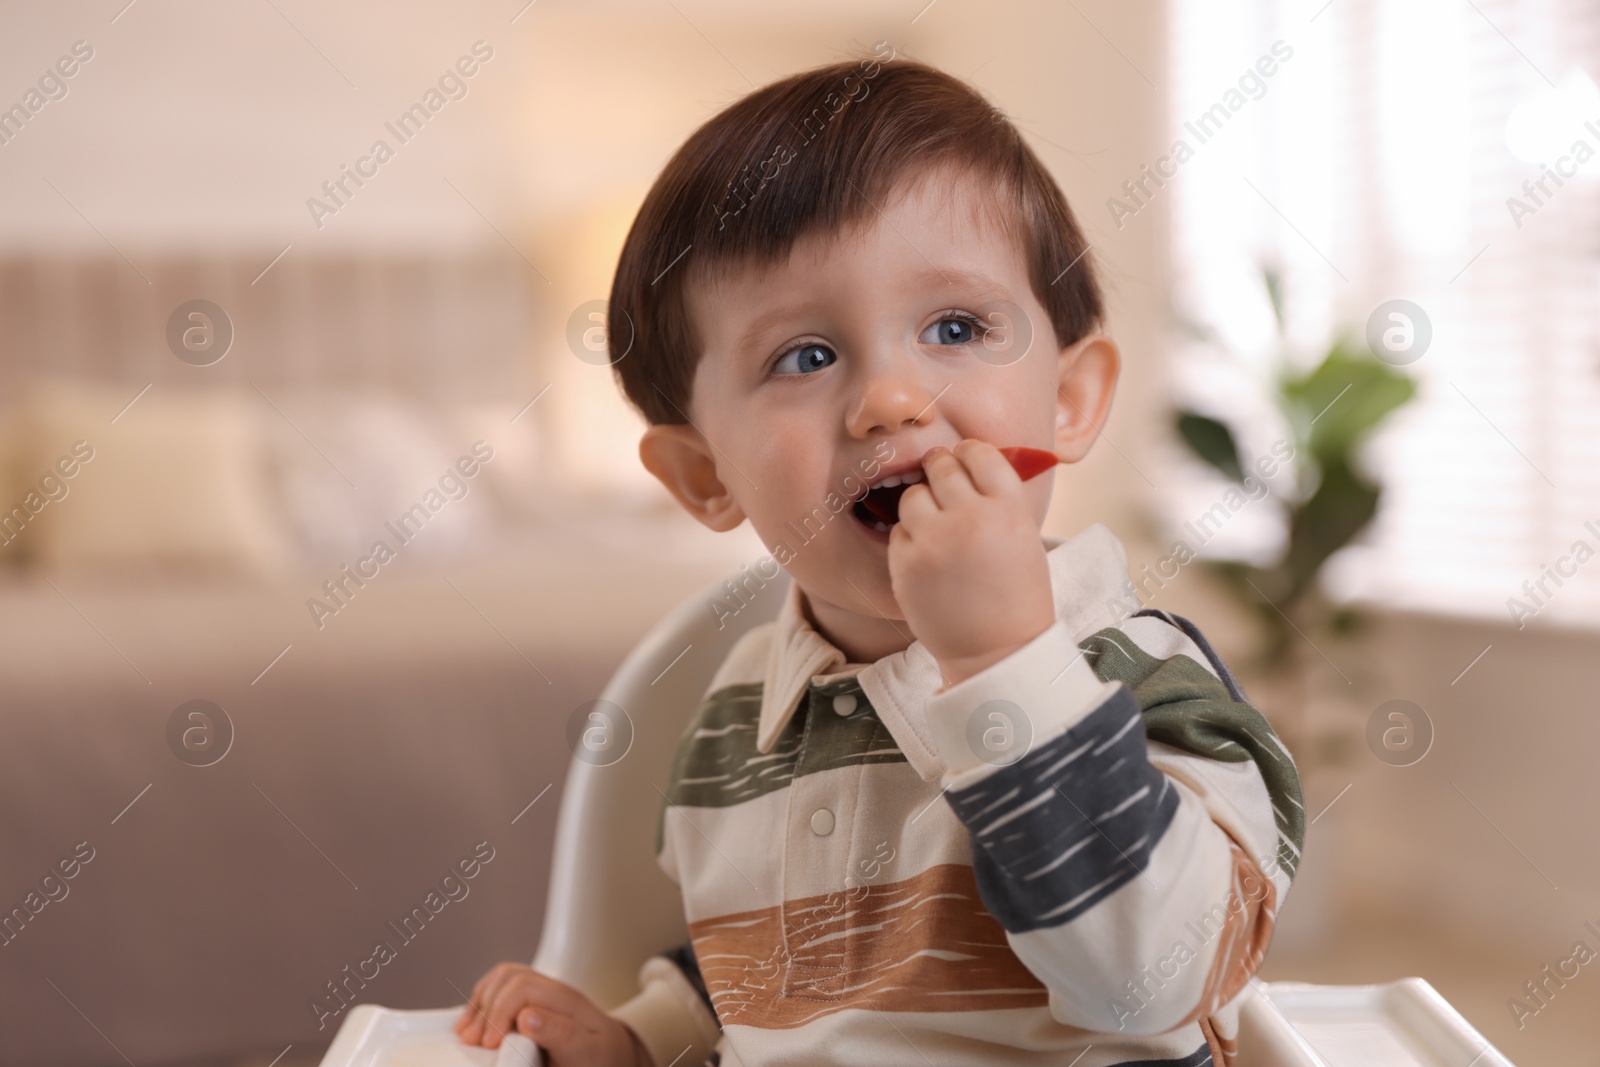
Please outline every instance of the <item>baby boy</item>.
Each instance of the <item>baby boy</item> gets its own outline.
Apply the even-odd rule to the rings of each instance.
[[[606,1010],[575,989],[517,964],[499,964],[478,983],[456,1029],[466,1041],[494,1047],[512,1027],[533,1037],[554,1065],[992,1064],[1230,1064],[1235,1057],[1240,993],[1261,962],[1298,861],[1305,823],[1294,761],[1192,622],[1139,606],[1119,541],[1100,523],[1064,540],[1041,535],[1054,478],[1022,478],[999,449],[1044,448],[1068,465],[1084,459],[1107,417],[1119,371],[1088,246],[1061,192],[1009,120],[963,82],[880,49],[871,57],[803,72],[755,91],[710,119],[672,157],[643,203],[621,253],[610,303],[612,353],[623,390],[648,420],[640,458],[685,510],[716,532],[750,523],[792,580],[777,619],[746,632],[717,672],[678,750],[658,832],[658,863],[680,888],[692,942],[646,961],[635,998]]]

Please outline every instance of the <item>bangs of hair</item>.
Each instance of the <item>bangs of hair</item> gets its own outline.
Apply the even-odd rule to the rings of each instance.
[[[1050,317],[1058,348],[1074,342],[1099,324],[1104,307],[1087,245],[1060,189],[1006,117],[966,83],[917,61],[871,57],[832,64],[796,74],[750,93],[708,120],[675,152],[644,200],[624,243],[609,299],[608,322],[631,322],[632,331],[608,330],[609,355],[626,396],[652,424],[688,422],[690,391],[700,351],[685,303],[685,285],[782,262],[800,237],[816,233],[844,235],[876,218],[893,197],[940,172],[971,180],[988,195],[981,201],[1027,262],[1031,287]]]

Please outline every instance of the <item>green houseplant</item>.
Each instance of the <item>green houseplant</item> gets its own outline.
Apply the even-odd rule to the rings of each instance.
[[[1336,637],[1352,634],[1364,621],[1357,610],[1329,603],[1317,581],[1325,562],[1366,528],[1377,512],[1383,490],[1356,463],[1359,449],[1386,418],[1415,395],[1413,379],[1372,355],[1363,342],[1340,335],[1308,370],[1296,359],[1286,336],[1281,277],[1274,269],[1263,269],[1263,280],[1275,321],[1276,337],[1266,388],[1283,421],[1293,453],[1293,491],[1271,497],[1285,531],[1281,550],[1271,562],[1255,563],[1223,558],[1204,558],[1201,563],[1257,623],[1261,639],[1250,669],[1273,684],[1291,684],[1298,695],[1278,713],[1296,715],[1288,733],[1302,733],[1307,656],[1319,655],[1318,634]],[[1238,485],[1248,476],[1234,432],[1225,419],[1180,407],[1174,414],[1176,434],[1198,458]],[[1223,345],[1215,334],[1189,324],[1209,344]],[[1296,736],[1302,748],[1312,739]]]

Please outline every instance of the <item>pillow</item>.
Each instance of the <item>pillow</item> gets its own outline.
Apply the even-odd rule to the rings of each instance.
[[[445,415],[394,395],[372,391],[317,391],[271,396],[281,415],[256,396],[267,417],[262,437],[274,500],[278,503],[298,558],[317,568],[355,562],[380,539],[394,546],[398,539],[389,528],[421,503],[428,517],[397,553],[420,559],[450,559],[488,546],[496,535],[498,524],[489,479],[504,457],[504,443],[485,430],[476,434]],[[488,461],[466,463],[470,478],[451,473],[463,456],[482,461],[482,454],[492,454]],[[474,458],[474,443],[481,439],[486,443]]]
[[[198,390],[165,383],[152,386],[131,405],[138,387],[46,381],[36,384],[14,408],[12,484],[0,520],[10,550],[49,569],[150,569],[278,575],[290,560],[283,531],[266,494],[256,435],[262,401],[233,387]]]
[[[552,459],[543,439],[550,431],[544,406],[551,398],[545,395],[536,406],[528,406],[528,397],[518,396],[499,403],[452,403],[440,409],[440,417],[451,440],[469,442],[484,440],[494,449],[493,461],[483,465],[478,481],[482,482],[502,523],[513,525],[546,522],[565,518],[567,511],[557,475],[551,468]]]

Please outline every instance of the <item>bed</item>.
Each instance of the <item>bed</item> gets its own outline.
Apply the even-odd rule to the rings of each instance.
[[[0,1063],[47,1065],[268,1062],[292,1044],[292,1063],[329,1042],[349,999],[418,1007],[457,1002],[491,963],[531,957],[539,938],[556,808],[570,756],[566,727],[660,615],[706,581],[760,552],[748,532],[717,538],[682,516],[665,500],[560,483],[540,409],[526,407],[541,385],[519,268],[499,260],[439,266],[386,261],[278,267],[272,299],[247,291],[265,257],[215,265],[176,262],[130,289],[102,264],[0,263],[9,332],[24,342],[0,372],[0,504],[24,514],[0,548],[0,1030]],[[164,310],[200,292],[237,307],[235,351],[209,369],[177,361],[162,343]],[[354,326],[315,304],[329,297],[321,282],[360,297]],[[340,341],[314,359],[288,358],[293,338],[327,334]],[[479,324],[464,340],[437,326],[457,319]],[[377,540],[390,542],[390,559],[372,558]]]

